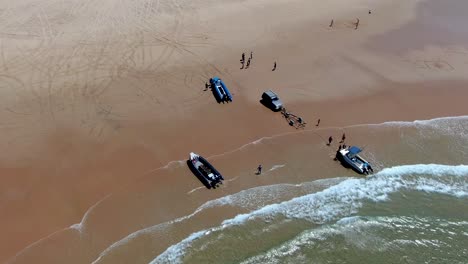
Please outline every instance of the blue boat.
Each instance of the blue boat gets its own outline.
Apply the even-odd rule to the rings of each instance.
[[[210,79],[211,88],[212,88],[216,98],[219,102],[232,102],[232,96],[228,89],[222,80],[218,77],[214,77]]]

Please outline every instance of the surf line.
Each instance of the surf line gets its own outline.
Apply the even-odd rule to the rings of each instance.
[[[272,168],[271,167],[269,171],[273,171],[281,168],[287,166],[284,164],[280,164],[282,165],[273,165]]]
[[[417,164],[396,166],[384,169],[371,178],[351,178],[318,192],[311,193],[296,197],[289,200],[266,205],[248,213],[244,213],[223,221],[220,225],[193,233],[179,242],[172,245],[149,263],[154,264],[163,262],[174,263],[181,263],[181,259],[194,241],[215,232],[219,232],[231,227],[240,225],[256,218],[272,217],[278,215],[288,218],[303,219],[319,224],[328,222],[355,214],[363,205],[362,200],[368,200],[378,202],[388,201],[388,195],[403,190],[413,190],[432,193],[446,194],[457,197],[467,197],[468,193],[464,185],[451,188],[451,181],[444,181],[444,177],[458,177],[464,180],[468,175],[468,165]],[[319,208],[316,210],[306,210],[312,208]]]
[[[71,230],[76,230],[80,235],[81,236],[83,234],[84,230],[84,225],[87,220],[89,216],[89,213],[105,200],[109,198],[112,194],[112,193],[106,196],[98,201],[94,204],[86,211],[81,220],[80,223],[76,223],[68,227],[66,227],[51,233],[33,242],[22,249],[16,253],[16,255],[10,258],[7,262],[8,263],[15,261],[19,257],[26,252],[31,248],[39,244],[64,231]]]
[[[201,186],[196,188],[195,188],[186,193],[187,194],[191,194],[195,192],[196,191],[206,188],[205,186]],[[239,176],[237,176],[233,178],[225,181],[226,182],[231,182],[239,178]]]
[[[194,192],[203,188],[206,188],[204,186],[200,186],[200,187],[195,188],[188,192],[186,193],[189,194],[190,194]]]

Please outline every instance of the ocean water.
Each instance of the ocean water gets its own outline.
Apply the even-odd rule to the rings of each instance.
[[[117,242],[102,253],[95,263],[105,263],[106,255],[135,243],[140,236],[145,238],[145,244],[157,243],[168,231],[192,225],[193,218],[222,211],[237,212],[231,217],[227,217],[214,225],[183,235],[170,246],[162,250],[152,252],[152,257],[143,263],[360,263],[468,263],[468,116],[410,122],[392,122],[375,125],[359,125],[347,128],[347,133],[358,134],[365,130],[367,139],[375,143],[367,145],[364,154],[379,170],[373,175],[365,177],[357,175],[350,171],[330,178],[293,184],[279,184],[256,187],[206,202],[191,214],[169,222],[143,229]],[[271,169],[281,172],[289,164],[281,164]],[[301,173],[321,173],[316,171],[301,171]]]

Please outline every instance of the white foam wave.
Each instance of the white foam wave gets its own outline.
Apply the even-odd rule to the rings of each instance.
[[[391,121],[385,122],[378,124],[363,124],[350,126],[350,127],[359,126],[370,126],[368,125],[374,126],[383,125],[404,126],[412,126],[416,124],[419,125],[432,125],[443,122],[463,121],[467,122],[468,120],[468,115],[465,116],[441,117],[425,120],[403,121]]]
[[[229,195],[209,201],[200,206],[192,213],[188,215],[163,223],[142,229],[137,231],[114,243],[101,253],[97,259],[92,263],[99,263],[104,257],[115,249],[128,243],[139,236],[153,233],[158,230],[163,230],[169,226],[189,219],[207,209],[216,207],[227,206],[234,206],[241,207],[248,210],[254,210],[266,204],[280,200],[283,194],[289,194],[293,193],[291,188],[303,188],[305,192],[310,192],[318,188],[321,189],[333,185],[346,179],[347,178],[332,178],[328,179],[320,179],[315,181],[298,184],[280,184],[265,186],[260,186],[241,191],[237,193]],[[195,189],[190,192],[197,190]]]
[[[339,236],[344,238],[349,243],[366,250],[380,251],[397,246],[406,246],[410,244],[416,244],[424,246],[439,247],[443,245],[448,246],[444,242],[424,239],[404,239],[408,230],[415,233],[416,229],[422,233],[428,232],[443,233],[448,229],[459,229],[460,226],[468,226],[468,222],[464,221],[458,222],[449,221],[444,219],[422,218],[418,218],[403,216],[381,217],[367,217],[353,216],[344,218],[331,225],[327,225],[314,229],[304,231],[293,239],[286,242],[264,253],[250,258],[242,262],[242,264],[261,263],[282,263],[283,258],[292,256],[301,251],[304,247],[311,248],[311,245],[315,245],[328,238]],[[389,240],[383,237],[377,236],[373,231],[380,229],[400,229],[400,235],[403,239],[393,239]],[[427,228],[432,225],[443,226],[444,228]]]
[[[403,121],[390,121],[381,123],[369,124],[359,124],[342,127],[324,127],[316,128],[316,127],[276,134],[259,138],[251,142],[245,144],[235,149],[222,153],[213,155],[207,158],[212,158],[230,154],[243,149],[250,146],[259,144],[266,140],[269,140],[290,135],[306,133],[316,133],[317,130],[330,129],[343,129],[357,127],[363,127],[396,126],[401,126],[405,127],[416,126],[430,126],[434,128],[442,129],[451,135],[460,135],[461,131],[463,135],[468,136],[466,131],[468,119],[468,115],[465,116],[441,117],[425,120]]]
[[[69,227],[56,231],[30,244],[21,250],[13,257],[8,261],[11,262],[19,257],[29,250],[31,248],[38,245],[43,242],[44,242],[56,235],[67,230],[72,229],[77,231],[81,236],[84,232],[84,225],[88,218],[91,211],[110,196],[110,194],[100,200],[90,207],[85,213],[82,219],[79,223],[74,224]]]
[[[282,215],[288,218],[302,218],[320,224],[355,213],[362,205],[363,201],[370,200],[378,202],[386,200],[390,194],[402,189],[418,190],[441,193],[461,197],[468,196],[468,165],[455,166],[432,164],[418,164],[393,167],[385,169],[373,176],[365,179],[348,179],[319,192],[299,197],[280,203],[268,205],[249,213],[240,215],[222,222],[221,226],[198,232],[177,244],[170,247],[150,263],[173,263],[180,262],[180,258],[195,239],[199,239],[208,233],[219,231],[232,226],[242,224],[250,220]]]
[[[279,165],[275,165],[271,167],[269,171],[273,171],[286,166],[284,165],[286,164],[283,164]]]
[[[436,118],[428,120],[416,120],[411,122],[397,121],[385,122],[381,124],[374,124],[368,126],[386,126],[409,127],[414,127],[420,129],[421,131],[420,135],[423,137],[427,134],[427,136],[431,136],[435,131],[444,135],[463,137],[463,138],[468,137],[468,116],[459,116],[457,117],[444,117]]]
[[[190,194],[201,189],[205,189],[207,187],[203,186],[201,186],[196,188],[195,188],[191,190],[188,192],[186,193],[189,194]]]
[[[88,209],[85,213],[80,223],[77,223],[70,226],[69,228],[74,229],[80,232],[80,234],[82,234],[84,230],[85,224],[88,219],[91,212],[100,204],[111,196],[111,194],[109,194],[97,202]]]

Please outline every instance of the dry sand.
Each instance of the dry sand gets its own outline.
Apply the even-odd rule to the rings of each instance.
[[[2,182],[0,189],[0,261],[10,260],[15,263],[89,263],[112,243],[139,229],[188,214],[205,201],[254,186],[287,181],[298,182],[302,179],[274,178],[236,181],[219,191],[197,191],[194,198],[186,193],[201,186],[195,178],[185,179],[186,168],[158,169],[173,161],[184,160],[190,151],[209,156],[235,151],[245,144],[264,137],[297,131],[288,126],[280,114],[271,112],[258,103],[261,92],[270,87],[279,93],[289,111],[299,114],[308,122],[308,129],[316,129],[313,125],[318,117],[323,121],[314,143],[318,144],[332,132],[338,138],[342,126],[398,120],[426,119],[443,116],[466,115],[468,52],[466,38],[449,39],[461,30],[460,17],[447,11],[437,13],[440,7],[432,1],[373,1],[367,0],[295,1],[227,1],[149,1],[53,1],[21,0],[1,3],[0,58],[1,137],[0,172]],[[250,173],[260,159],[270,163],[274,157],[264,150],[252,150],[243,154],[245,167],[239,168],[226,161],[220,161],[220,166],[226,174]],[[223,78],[234,96],[234,103],[217,105],[210,91],[203,91],[205,82],[215,74]],[[106,196],[110,198],[93,210],[93,220],[81,234],[75,229],[61,230],[81,221],[88,209]],[[240,53],[254,51],[251,68],[240,71]],[[452,0],[446,3],[459,10],[468,7],[462,0]],[[160,201],[151,213],[143,214],[150,201]],[[288,141],[269,150],[287,152]],[[361,21],[358,31],[352,26],[357,16]],[[422,43],[418,34],[423,27],[425,39]],[[278,63],[277,71],[271,72],[274,60]],[[317,148],[317,158],[325,150]],[[327,26],[334,18],[334,28]],[[329,153],[320,159],[329,160]]]

